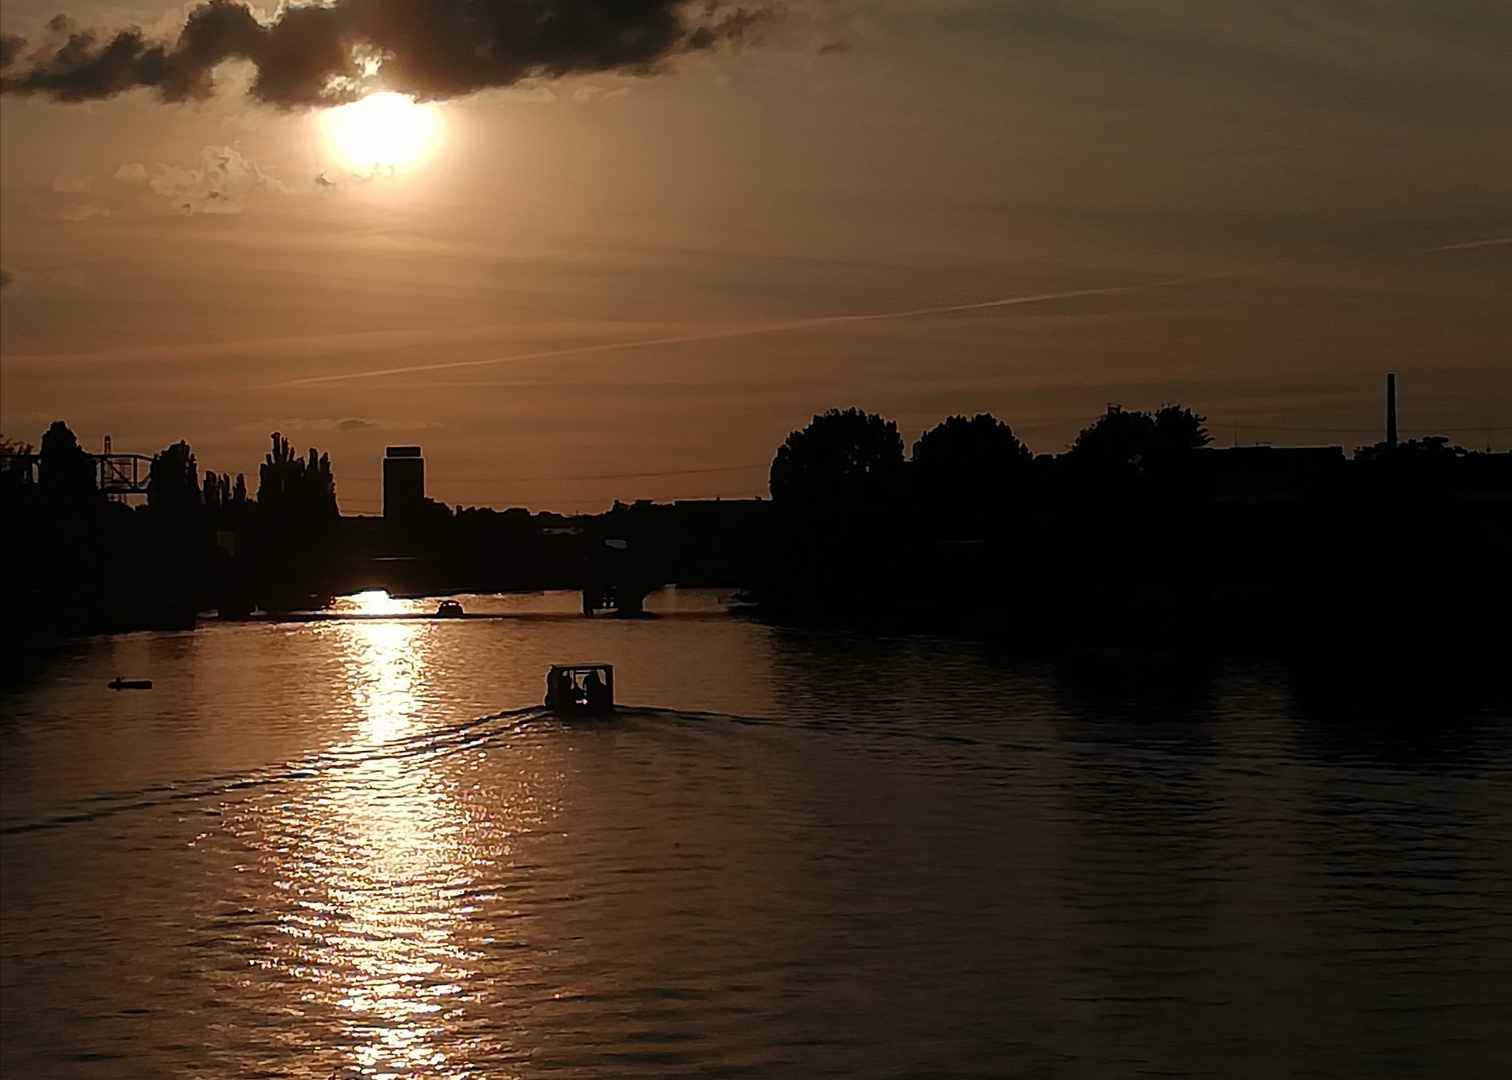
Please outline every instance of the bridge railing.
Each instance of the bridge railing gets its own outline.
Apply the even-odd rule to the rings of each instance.
[[[147,494],[152,458],[146,455],[110,452],[90,455],[94,461],[95,483],[98,490],[110,496]],[[39,483],[42,455],[37,453],[7,453],[0,456],[0,471],[9,482],[25,484]]]
[[[40,455],[32,453],[0,453],[0,470],[5,482],[28,484],[37,483]]]
[[[147,494],[152,457],[136,454],[106,453],[90,455],[95,458],[97,473],[97,488],[109,495]]]

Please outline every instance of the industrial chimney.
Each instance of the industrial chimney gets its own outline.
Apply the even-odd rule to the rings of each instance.
[[[1386,440],[1388,447],[1396,448],[1398,440],[1395,373],[1388,373],[1386,377]]]

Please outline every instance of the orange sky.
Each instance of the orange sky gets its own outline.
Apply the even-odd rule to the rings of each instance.
[[[83,106],[7,97],[0,103],[0,263],[11,277],[0,295],[0,431],[34,443],[52,419],[66,418],[85,443],[149,453],[184,437],[206,468],[254,473],[272,430],[331,453],[345,512],[376,512],[383,445],[423,444],[432,496],[453,503],[576,510],[624,499],[761,494],[774,446],[818,410],[856,404],[898,420],[908,442],[949,412],[994,411],[1041,453],[1059,450],[1111,401],[1139,409],[1176,401],[1204,412],[1220,441],[1374,442],[1384,371],[1398,372],[1404,433],[1445,432],[1474,447],[1512,442],[1512,64],[1512,6],[1499,0],[1317,4],[1150,2],[981,3],[896,0],[828,7],[823,27],[794,18],[765,45],[682,60],[655,77],[591,76],[492,91],[443,104],[444,142],[430,163],[372,179],[344,174],[311,113],[281,113],[226,93],[204,105],[164,106],[142,91]],[[4,29],[19,30],[53,13],[53,4],[5,0]]]

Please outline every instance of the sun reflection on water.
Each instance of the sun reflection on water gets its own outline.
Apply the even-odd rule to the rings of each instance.
[[[402,599],[393,597],[384,589],[370,589],[353,595],[338,598],[333,606],[333,610],[342,613],[370,616],[395,615],[404,614],[412,610],[412,605]]]
[[[490,860],[468,851],[466,809],[456,801],[445,777],[422,755],[398,753],[426,734],[425,687],[436,647],[434,627],[418,622],[346,622],[330,628],[347,639],[347,679],[356,726],[351,743],[335,751],[357,762],[356,767],[330,771],[311,785],[307,802],[285,805],[282,827],[288,830],[278,861],[278,886],[288,894],[289,904],[280,919],[272,964],[309,983],[303,1002],[335,1011],[353,1074],[378,1078],[473,1075],[467,1060],[491,1049],[455,1030],[463,1009],[479,995],[467,989],[477,956],[458,932],[478,891],[471,888],[473,871]]]
[[[347,660],[348,682],[354,697],[353,705],[361,721],[361,742],[371,745],[381,745],[410,734],[421,720],[421,690],[426,674],[426,662],[430,635],[421,623],[385,622],[353,623],[341,628],[351,634],[355,646]]]

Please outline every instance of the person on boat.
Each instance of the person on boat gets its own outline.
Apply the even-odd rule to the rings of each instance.
[[[546,704],[551,707],[557,709],[570,708],[575,702],[575,688],[570,671],[553,671],[549,680],[548,693]]]
[[[608,696],[608,686],[596,669],[590,670],[584,681],[584,689],[587,708],[594,710],[604,709],[609,703]]]

